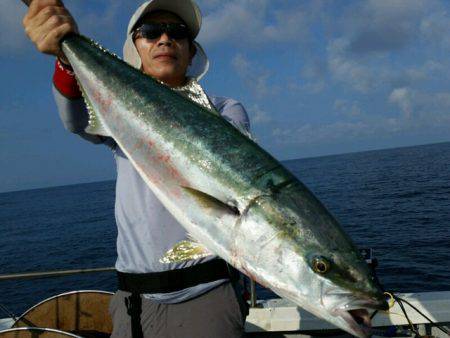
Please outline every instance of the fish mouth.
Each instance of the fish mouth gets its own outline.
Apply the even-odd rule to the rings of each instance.
[[[371,320],[369,311],[374,310],[386,310],[389,308],[387,300],[383,293],[379,292],[372,294],[353,293],[348,291],[337,288],[331,288],[326,291],[322,298],[322,303],[332,316],[340,319],[341,326],[340,327],[358,337],[363,338],[371,336]]]
[[[345,321],[349,328],[355,336],[362,338],[370,337],[372,328],[371,327],[371,321],[370,316],[368,310],[364,308],[349,310],[337,309],[335,312],[336,315],[340,317]]]
[[[337,308],[333,311],[335,315],[341,317],[347,324],[354,335],[363,338],[372,336],[371,316],[370,318],[369,310],[384,310],[388,309],[388,305],[386,299],[372,299],[370,300],[355,300],[342,306]]]

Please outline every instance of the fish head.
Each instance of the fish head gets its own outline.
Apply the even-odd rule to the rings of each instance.
[[[260,251],[267,250],[273,253],[271,261],[266,264],[267,268],[260,276],[271,275],[273,279],[262,281],[271,286],[273,291],[281,296],[290,300],[317,316],[358,337],[370,336],[370,318],[368,313],[369,309],[387,310],[387,302],[382,290],[373,272],[364,260],[359,251],[334,218],[316,198],[302,184],[297,186],[287,187],[282,191],[262,197],[250,208],[248,217],[254,218],[255,227],[260,225],[273,235],[259,236],[255,242],[260,246]],[[264,266],[261,261],[254,266]]]
[[[356,252],[343,252],[335,251],[331,252],[322,247],[317,247],[305,255],[305,262],[308,268],[302,271],[308,274],[311,287],[309,297],[316,301],[312,305],[316,307],[312,312],[320,316],[344,330],[358,337],[365,337],[370,336],[371,321],[369,314],[369,310],[388,310],[388,305],[385,296],[374,274]],[[304,288],[300,289],[304,292]]]

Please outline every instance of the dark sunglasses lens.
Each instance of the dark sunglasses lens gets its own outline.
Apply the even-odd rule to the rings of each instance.
[[[155,39],[160,37],[163,33],[167,33],[171,38],[176,39],[183,39],[188,37],[189,35],[188,29],[185,25],[176,23],[170,23],[166,24],[145,24],[141,26],[136,30],[136,34],[144,38],[151,39]]]
[[[138,30],[142,37],[148,39],[155,39],[161,36],[163,32],[163,28],[159,25],[153,25],[145,24],[147,25],[142,25]]]
[[[175,39],[183,39],[188,37],[188,30],[186,26],[182,24],[169,24],[167,25],[167,29],[166,31],[169,36]]]

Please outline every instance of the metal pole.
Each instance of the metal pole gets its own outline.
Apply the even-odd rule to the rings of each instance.
[[[105,267],[101,268],[76,269],[70,270],[58,270],[38,272],[19,273],[11,274],[0,274],[0,281],[6,280],[10,280],[42,278],[54,277],[70,275],[77,274],[102,272],[115,271],[115,267]]]

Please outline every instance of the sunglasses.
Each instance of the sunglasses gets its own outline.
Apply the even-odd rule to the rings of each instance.
[[[173,39],[178,40],[184,39],[189,37],[189,32],[188,28],[185,24],[177,23],[148,23],[140,25],[134,32],[133,37],[134,39],[138,38],[155,39],[159,38],[165,32],[169,37]]]

